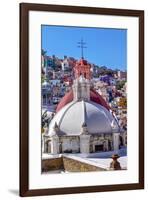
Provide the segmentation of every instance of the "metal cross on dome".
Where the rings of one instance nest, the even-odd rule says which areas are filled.
[[[83,49],[88,47],[84,46],[84,45],[87,43],[83,42],[83,37],[80,42],[77,43],[79,44],[78,47],[81,48],[81,56],[83,60],[84,56],[84,52]]]

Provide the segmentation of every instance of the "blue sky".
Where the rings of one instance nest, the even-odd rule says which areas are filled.
[[[81,58],[81,53],[80,48],[76,47],[79,45],[77,44],[83,37],[84,43],[85,41],[87,47],[84,51],[84,58],[90,62],[102,66],[102,65],[113,69],[117,68],[122,70],[126,70],[127,64],[127,30],[121,29],[87,28],[78,27],[74,27],[56,26],[42,25],[41,32],[42,30],[42,49],[46,50],[48,55],[56,55],[57,57],[62,58],[66,55],[69,57],[73,57],[77,59]]]

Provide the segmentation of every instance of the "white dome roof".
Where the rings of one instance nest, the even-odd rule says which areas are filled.
[[[81,134],[82,124],[86,123],[89,134],[94,134],[109,133],[118,132],[119,128],[117,123],[115,119],[109,111],[104,107],[91,101],[86,102],[86,101],[81,100],[83,101],[73,101],[62,108],[54,117],[49,126],[49,136],[52,136],[55,123],[58,125],[60,130],[58,134],[65,135],[79,135]]]

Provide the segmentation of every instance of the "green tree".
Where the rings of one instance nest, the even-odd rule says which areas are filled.
[[[121,90],[125,84],[127,82],[123,80],[121,81],[117,81],[116,86],[117,90]]]
[[[48,52],[42,49],[41,52],[41,53],[44,57],[46,54]]]

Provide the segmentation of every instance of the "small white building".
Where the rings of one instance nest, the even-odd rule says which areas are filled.
[[[65,58],[64,59],[61,63],[62,69],[64,71],[69,68],[69,63],[67,57]]]

